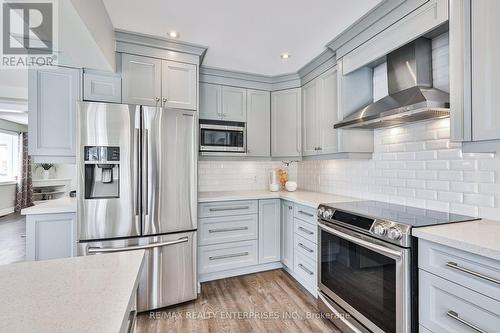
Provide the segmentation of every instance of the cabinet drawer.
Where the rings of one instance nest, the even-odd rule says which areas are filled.
[[[207,245],[248,240],[257,239],[258,231],[258,219],[257,215],[254,214],[250,215],[245,215],[221,217],[215,217],[199,219],[199,245]]]
[[[258,264],[258,242],[256,239],[251,241],[243,241],[213,245],[201,246],[198,248],[199,254],[199,274],[222,271],[242,267],[254,265]]]
[[[295,204],[294,207],[294,217],[315,225],[317,224],[317,220],[316,209],[311,207]]]
[[[473,290],[500,301],[500,262],[487,258],[424,240],[419,240],[419,268]]]
[[[477,332],[469,324],[487,332],[497,332],[500,325],[500,302],[441,278],[422,270],[419,270],[419,313],[420,323],[432,332],[447,333],[464,333]]]
[[[294,256],[294,272],[297,277],[300,281],[298,281],[312,287],[316,287],[317,283],[317,272],[316,263],[308,258],[297,251],[295,251]]]
[[[246,201],[232,201],[218,202],[202,203],[198,205],[198,216],[201,217],[232,216],[237,215],[257,214],[258,210],[258,200],[248,200]]]
[[[294,247],[295,251],[304,255],[315,262],[317,262],[317,252],[318,248],[316,244],[297,234],[294,238]]]
[[[312,224],[306,223],[301,220],[297,219],[294,219],[294,230],[295,234],[301,236],[315,244],[317,243],[317,226]]]

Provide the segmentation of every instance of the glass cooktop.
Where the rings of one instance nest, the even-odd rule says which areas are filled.
[[[462,222],[475,220],[479,220],[479,218],[431,210],[377,201],[360,201],[356,202],[332,203],[321,204],[322,207],[340,210],[354,214],[362,215],[366,217],[386,220],[415,227],[421,227],[441,224]]]

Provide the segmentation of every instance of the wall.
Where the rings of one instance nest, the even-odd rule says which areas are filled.
[[[353,160],[314,161],[300,162],[298,166],[298,184],[300,188],[310,190],[351,196],[367,199],[379,200],[425,208],[471,215],[500,220],[500,154],[474,154],[461,152],[461,143],[454,143],[449,141],[449,118],[412,124],[407,126],[375,131],[375,150],[372,160],[357,161]]]
[[[279,161],[200,161],[198,164],[198,189],[200,192],[207,191],[223,191],[246,190],[264,190],[268,189],[268,176],[271,170],[286,167]],[[293,163],[289,168],[289,180],[297,180],[297,164]]]

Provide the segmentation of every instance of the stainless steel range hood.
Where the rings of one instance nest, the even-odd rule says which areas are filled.
[[[432,87],[432,50],[431,41],[426,38],[420,38],[387,55],[388,91],[389,95],[345,117],[343,121],[334,125],[334,128],[347,128],[370,129],[395,126],[423,120],[449,117],[450,106],[448,93]]]

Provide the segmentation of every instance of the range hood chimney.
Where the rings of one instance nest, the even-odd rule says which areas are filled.
[[[348,128],[371,129],[394,126],[424,120],[449,117],[449,93],[433,88],[432,65],[432,49],[431,40],[424,38],[420,38],[387,55],[388,96],[381,99],[347,116],[342,122],[335,124],[333,128]]]

